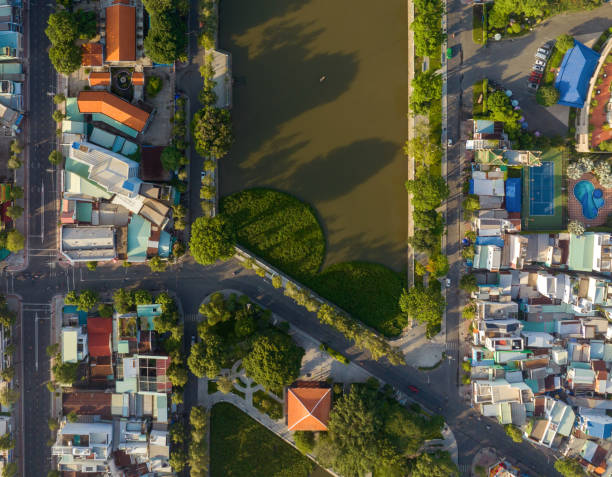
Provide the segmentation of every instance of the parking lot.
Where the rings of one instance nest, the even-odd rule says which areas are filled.
[[[609,27],[612,3],[595,10],[556,16],[540,25],[531,33],[526,36],[498,42],[491,40],[486,48],[476,44],[472,41],[470,29],[461,33],[463,63],[460,67],[463,72],[463,80],[464,98],[471,97],[471,86],[480,79],[487,78],[497,82],[513,92],[513,99],[517,99],[531,130],[536,130],[535,125],[539,131],[547,135],[566,135],[570,108],[557,105],[546,108],[537,104],[533,93],[529,91],[527,81],[533,66],[538,47],[557,38],[561,34],[568,33],[587,46],[592,46],[604,29]],[[465,21],[470,22],[470,17],[466,15]]]

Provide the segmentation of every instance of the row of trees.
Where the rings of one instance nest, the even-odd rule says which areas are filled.
[[[143,2],[150,18],[150,25],[148,33],[144,41],[145,54],[155,63],[166,64],[171,64],[178,60],[182,61],[186,59],[186,23],[185,18],[187,13],[181,3],[173,0],[144,0]]]
[[[60,73],[67,75],[71,74],[80,67],[82,59],[82,50],[76,43],[77,39],[89,40],[97,34],[97,21],[95,12],[91,11],[86,12],[79,10],[75,12],[62,9],[50,15],[48,20],[48,24],[45,32],[50,41],[52,46],[49,50],[49,57],[56,70]]]
[[[401,310],[410,318],[419,322],[427,325],[427,336],[430,337],[439,332],[443,313],[446,306],[446,302],[441,293],[441,289],[440,282],[436,280],[431,280],[427,288],[420,282],[416,281],[414,287],[403,291],[399,302]]]
[[[350,393],[341,396],[335,403],[330,415],[328,433],[318,435],[313,451],[321,465],[333,468],[337,473],[347,476],[364,475],[371,471],[377,475],[411,475],[415,477],[448,477],[458,475],[458,469],[452,462],[448,453],[437,453],[429,454],[421,451],[424,441],[438,437],[444,421],[438,416],[431,418],[424,416],[417,404],[412,411],[402,407],[392,397],[393,390],[388,386],[378,391],[378,382],[374,379],[368,383],[352,385]]]
[[[415,10],[415,18],[410,27],[414,33],[414,39],[415,51],[418,56],[433,56],[441,54],[441,47],[444,37],[441,25],[443,6],[441,0],[417,0],[414,2]]]

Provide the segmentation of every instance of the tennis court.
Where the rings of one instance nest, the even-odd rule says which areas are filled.
[[[541,166],[530,168],[529,179],[529,192],[530,216],[549,216],[554,215],[554,162],[543,162]]]

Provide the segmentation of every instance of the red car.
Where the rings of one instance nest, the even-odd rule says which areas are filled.
[[[416,387],[412,385],[410,385],[409,384],[408,389],[414,393],[418,393],[419,391],[420,390]]]
[[[542,73],[533,72],[530,76],[530,78],[538,78],[538,79],[542,77],[543,76]]]

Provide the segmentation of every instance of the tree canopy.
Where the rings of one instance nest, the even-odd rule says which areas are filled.
[[[163,149],[161,156],[161,160],[162,166],[165,170],[169,171],[173,171],[177,169],[181,163],[183,159],[183,153],[177,149],[176,145],[170,145]]]
[[[560,93],[554,85],[542,85],[538,90],[536,96],[537,101],[541,104],[545,106],[551,106],[558,103],[560,97]]]
[[[172,64],[184,54],[186,46],[185,23],[176,8],[176,3],[171,0],[150,0],[145,2],[145,6],[150,17],[150,27],[144,42],[145,53],[152,60],[157,63],[166,64]]]
[[[574,46],[574,39],[571,35],[567,34],[561,34],[557,39],[555,45],[556,49],[560,51],[561,53],[565,53],[568,50]]]
[[[413,78],[411,85],[413,90],[410,96],[410,107],[413,114],[427,114],[432,102],[441,98],[442,92],[442,76],[434,72],[429,70],[428,71],[419,73]]]
[[[444,37],[441,26],[441,20],[443,9],[441,0],[417,0],[414,2],[417,13],[411,26],[414,36],[415,51],[418,56],[428,56],[440,54],[440,48]]]
[[[18,230],[14,229],[14,230],[9,231],[6,237],[6,247],[9,251],[14,253],[19,251],[23,249],[25,242],[25,238]]]
[[[235,234],[231,224],[224,216],[218,215],[213,218],[198,217],[192,225],[189,246],[190,251],[195,260],[202,265],[208,265],[214,263],[218,260],[225,260],[231,257],[234,253]]]
[[[459,470],[456,465],[452,462],[449,452],[437,452],[435,453],[423,453],[414,460],[414,464],[411,475],[413,477],[451,477],[459,475]]]
[[[122,288],[115,290],[113,296],[113,300],[115,308],[119,314],[123,314],[127,313],[131,310],[134,305],[134,296],[132,292]]]
[[[401,310],[413,319],[433,327],[437,326],[441,321],[442,316],[446,303],[439,289],[431,286],[427,288],[420,286],[416,286],[407,291],[404,290],[399,302]]]
[[[279,333],[271,336],[261,336],[255,339],[251,352],[243,360],[243,365],[247,375],[269,390],[280,393],[285,385],[291,384],[299,375],[304,350],[295,344],[289,336]]]
[[[565,477],[582,477],[587,476],[583,468],[577,460],[568,458],[561,458],[556,461],[554,465],[555,470]]]
[[[206,106],[195,114],[191,125],[195,142],[196,151],[201,155],[205,157],[221,158],[227,154],[233,141],[233,136],[232,131],[230,114],[228,110],[211,106]]]
[[[405,185],[407,191],[414,194],[413,205],[416,210],[432,210],[437,208],[449,196],[449,190],[445,180],[440,175],[432,174],[427,170],[417,171],[415,179],[407,181]]]
[[[202,340],[194,344],[191,348],[190,354],[187,360],[187,364],[191,372],[199,378],[207,377],[211,379],[217,376],[221,369],[219,364],[222,351],[222,343],[218,336],[211,334],[202,336]]]

